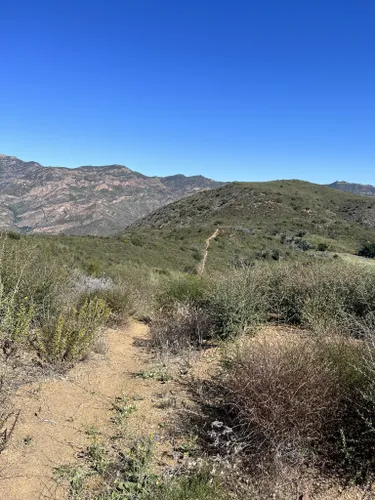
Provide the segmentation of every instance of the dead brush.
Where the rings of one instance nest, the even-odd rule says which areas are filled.
[[[336,383],[329,362],[320,356],[319,347],[314,343],[298,338],[285,340],[261,339],[254,340],[235,354],[232,359],[226,360],[227,370],[222,381],[225,393],[225,405],[234,418],[235,425],[239,427],[248,451],[265,454],[272,453],[276,457],[280,455],[292,462],[299,462],[309,446],[320,440],[327,420],[334,414],[338,404]]]
[[[283,336],[271,336],[242,339],[231,348],[222,361],[221,369],[215,378],[193,384],[195,398],[202,413],[190,425],[195,424],[207,452],[227,457],[238,456],[244,461],[246,470],[254,474],[276,474],[291,467],[299,468],[309,466],[316,467],[342,478],[349,478],[359,482],[367,480],[375,469],[375,463],[372,452],[375,442],[373,428],[369,423],[375,411],[375,400],[372,393],[371,374],[367,365],[371,360],[367,347],[363,343],[339,336],[328,339],[290,334]]]
[[[17,424],[20,414],[20,410],[17,411],[13,410],[5,410],[5,409],[0,412],[0,453],[2,453],[6,447],[10,439]]]
[[[161,314],[152,322],[150,330],[151,336],[151,345],[154,349],[175,354],[191,347],[201,347],[207,339],[212,338],[213,334],[212,318],[209,312],[198,306],[176,302],[172,310],[166,314]]]

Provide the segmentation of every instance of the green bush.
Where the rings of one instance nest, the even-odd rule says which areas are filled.
[[[32,325],[34,318],[34,309],[26,297],[22,301],[16,296],[16,290],[13,294],[5,295],[2,287],[0,283],[0,343],[3,355],[7,358],[11,356],[17,349],[21,345],[29,344],[32,333]]]
[[[164,311],[173,310],[176,304],[188,304],[196,306],[200,306],[205,300],[208,288],[208,284],[206,280],[200,276],[188,275],[175,275],[161,282],[159,291],[156,296],[156,307]]]
[[[77,277],[74,269],[70,264],[69,260],[63,262],[52,255],[29,239],[23,239],[15,242],[9,239],[0,241],[0,277],[5,293],[9,294],[17,289],[17,296],[21,298],[27,297],[33,305],[37,321],[43,322],[46,315],[51,314],[52,309],[55,313],[72,301],[74,288]]]
[[[159,490],[154,491],[154,495],[155,500],[218,500],[227,498],[220,489],[213,477],[207,473],[201,472],[197,472],[184,475],[163,483]]]
[[[303,251],[306,251],[312,248],[312,246],[308,241],[301,238],[297,238],[293,240],[293,245],[297,248]]]
[[[134,311],[135,307],[133,297],[131,292],[124,283],[119,283],[108,289],[95,291],[81,297],[81,303],[88,298],[86,297],[93,298],[94,297],[102,299],[108,306],[110,313],[109,315],[110,323],[115,325],[124,323]]]
[[[250,332],[261,323],[266,321],[267,317],[267,284],[263,279],[263,274],[257,271],[262,268],[258,268],[240,270],[234,270],[226,276],[221,276],[217,275],[212,277],[207,297],[206,308],[210,311],[214,327],[215,335],[220,338],[224,338],[233,337],[242,333]]]
[[[20,240],[21,238],[21,234],[17,232],[13,231],[8,231],[7,234],[8,238],[15,240]]]
[[[41,325],[35,344],[36,349],[41,357],[51,363],[61,363],[66,362],[71,363],[82,359],[92,346],[96,338],[99,329],[104,323],[109,315],[109,310],[107,304],[101,299],[96,297],[90,300],[88,298],[81,307],[71,309],[55,318],[52,318],[49,323]]]

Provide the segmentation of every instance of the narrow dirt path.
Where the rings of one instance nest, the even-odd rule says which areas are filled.
[[[86,430],[92,426],[109,432],[112,404],[115,397],[125,393],[128,397],[137,396],[137,411],[129,417],[129,425],[133,436],[156,433],[161,430],[159,425],[165,418],[165,410],[158,409],[152,402],[156,394],[168,389],[155,380],[147,380],[136,378],[134,374],[149,367],[149,357],[144,348],[140,347],[147,336],[148,331],[146,326],[135,321],[125,330],[107,330],[108,351],[105,356],[94,355],[71,370],[66,376],[59,379],[52,379],[22,387],[18,390],[13,399],[15,407],[21,409],[20,419],[8,447],[0,456],[0,497],[11,500],[66,499],[66,492],[53,481],[53,469],[63,464],[76,462],[77,453],[85,448],[90,440]]]
[[[215,229],[217,230],[206,240],[206,244],[202,260],[198,267],[198,275],[202,275],[205,269],[207,259],[208,255],[208,252],[210,245],[211,240],[215,238],[219,233],[219,229]]]

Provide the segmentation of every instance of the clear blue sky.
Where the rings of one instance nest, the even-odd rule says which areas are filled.
[[[79,165],[120,163],[149,175],[201,174],[220,180],[267,180],[277,178],[299,178],[323,183],[341,179],[375,184],[375,0],[369,0],[189,0],[92,0],[2,1],[0,19],[0,152],[47,165],[74,167]]]

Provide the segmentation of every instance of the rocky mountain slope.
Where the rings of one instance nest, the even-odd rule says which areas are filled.
[[[181,175],[166,177],[148,177],[121,165],[97,166],[84,166],[74,169],[55,167],[45,167],[35,162],[25,162],[13,156],[0,155],[0,230],[10,229],[28,233],[57,233],[107,235],[120,231],[138,219],[164,205],[198,191],[220,187],[221,183],[199,176],[188,177]]]
[[[358,195],[369,196],[375,196],[375,186],[355,183],[350,183],[343,181],[337,181],[327,186],[329,187]]]

